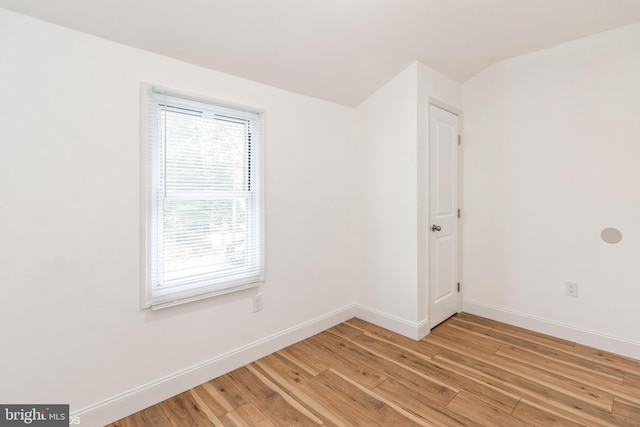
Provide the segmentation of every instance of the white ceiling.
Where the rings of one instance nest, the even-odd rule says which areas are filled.
[[[220,71],[307,95],[354,107],[416,59],[461,83],[496,61],[632,23],[640,21],[640,0],[0,0],[1,7],[115,41]]]

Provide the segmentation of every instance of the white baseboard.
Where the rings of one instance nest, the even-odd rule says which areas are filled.
[[[411,322],[404,319],[381,312],[372,308],[355,304],[355,309],[354,316],[371,323],[412,339],[419,340],[428,334],[430,330],[427,320],[417,323]]]
[[[581,344],[597,348],[636,359],[640,359],[640,342],[618,337],[560,322],[485,304],[473,301],[465,300],[463,304],[463,311],[472,314],[550,335]]]
[[[138,387],[90,406],[71,412],[70,417],[80,417],[81,425],[94,426],[102,426],[113,422],[164,400],[233,370],[332,327],[355,316],[356,310],[354,305],[348,305],[335,311],[287,329],[227,353],[215,357],[190,367]]]

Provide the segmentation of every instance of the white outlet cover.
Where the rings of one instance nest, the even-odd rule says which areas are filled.
[[[578,283],[576,282],[567,281],[566,283],[565,281],[565,293],[567,296],[576,297],[578,296]]]

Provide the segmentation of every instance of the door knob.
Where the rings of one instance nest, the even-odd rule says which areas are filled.
[[[441,226],[435,225],[436,224],[432,225],[431,230],[432,232],[441,231]]]

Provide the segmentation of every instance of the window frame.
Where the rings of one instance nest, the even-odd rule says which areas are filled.
[[[154,310],[251,288],[259,286],[265,282],[265,270],[264,183],[263,169],[264,136],[263,127],[264,111],[258,109],[202,97],[146,83],[141,83],[141,122],[142,198],[142,260],[143,258],[141,308]],[[255,255],[252,259],[255,263],[255,268],[245,270],[253,274],[230,275],[228,280],[218,280],[222,276],[218,273],[211,273],[209,279],[183,279],[175,286],[159,287],[158,273],[162,257],[162,217],[157,189],[161,178],[163,140],[155,128],[158,118],[157,114],[159,94],[168,97],[180,98],[186,102],[202,103],[213,109],[226,113],[232,117],[240,118],[250,121],[253,127],[249,144],[248,188],[246,198],[248,205],[247,209],[253,209],[251,216],[255,234]]]

